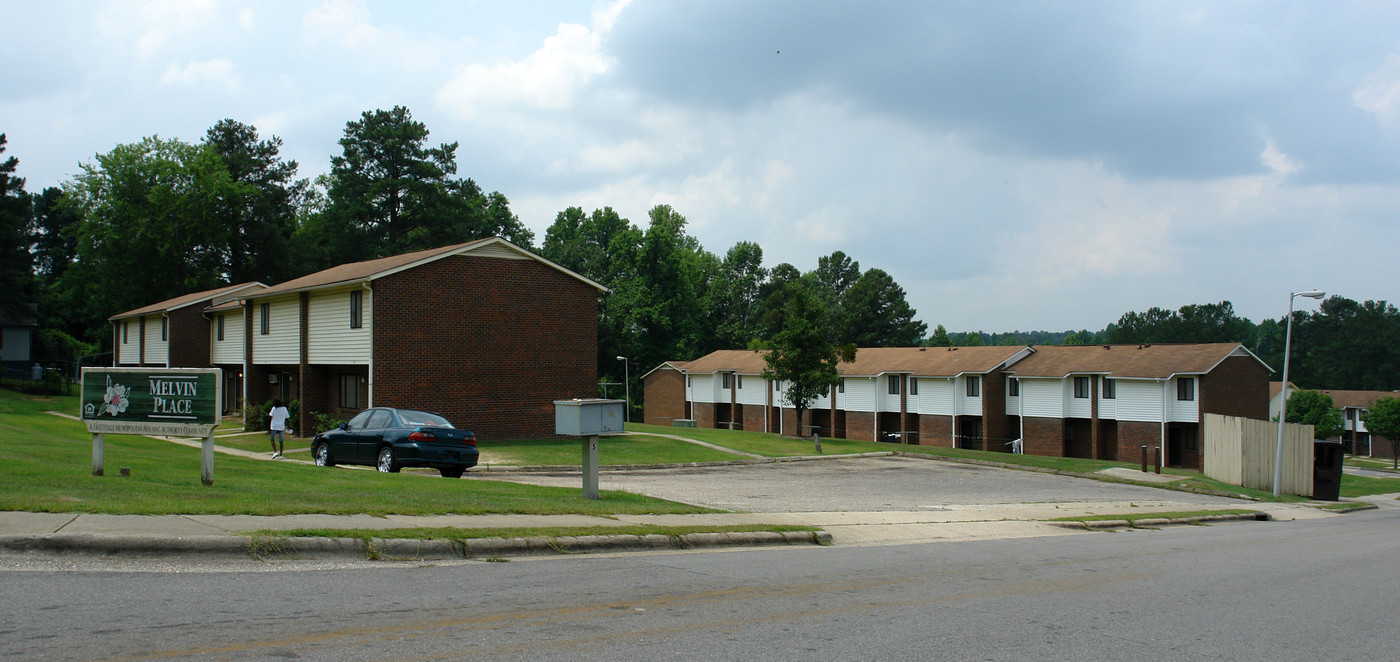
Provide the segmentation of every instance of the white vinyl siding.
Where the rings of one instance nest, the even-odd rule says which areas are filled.
[[[1117,408],[1116,417],[1118,421],[1135,421],[1158,422],[1162,421],[1163,383],[1158,381],[1116,379]],[[1175,398],[1175,390],[1170,395]]]
[[[1104,378],[1099,378],[1098,409],[1098,417],[1101,419],[1117,419],[1117,388],[1123,382],[1113,381],[1115,392],[1115,398],[1104,398]]]
[[[269,301],[259,301],[253,306],[254,314],[253,360],[255,364],[264,365],[272,364],[281,365],[292,365],[300,363],[300,309],[298,296]],[[264,322],[260,317],[262,303],[268,303],[268,334],[263,335],[259,332]]]
[[[1063,380],[1057,379],[1043,379],[1021,378],[1020,383],[1020,391],[1024,417],[1061,418],[1063,413],[1063,405],[1064,393]]]
[[[712,403],[717,402],[715,395],[716,390],[715,386],[719,380],[716,375],[708,374],[695,374],[689,376],[690,380],[689,392],[691,401],[699,403]]]
[[[162,323],[164,318],[159,315],[145,317],[145,353],[144,358],[146,364],[167,366],[168,362],[168,341],[162,339]]]
[[[982,375],[964,375],[956,379],[958,387],[956,391],[957,401],[957,409],[956,414],[963,415],[980,416],[982,412],[982,398],[986,384],[982,382]],[[978,380],[977,396],[968,396],[968,380]]]
[[[119,365],[137,365],[140,361],[140,322],[138,317],[119,321],[117,325],[117,341],[119,345]]]
[[[879,382],[873,377],[846,377],[846,387],[841,402],[841,409],[846,411],[875,412]]]
[[[885,374],[879,376],[876,381],[878,385],[876,392],[880,412],[890,412],[897,413],[901,411],[901,393],[907,386],[903,381],[903,375],[895,374]],[[889,393],[892,378],[897,383],[896,389],[901,392]]]
[[[213,314],[210,326],[211,348],[211,364],[241,364],[244,359],[244,344],[245,332],[243,311],[239,309]],[[218,341],[218,318],[222,315],[224,319],[224,341]]]
[[[1075,377],[1082,377],[1086,380],[1098,379],[1097,377],[1079,376],[1072,375],[1062,380],[1063,389],[1064,414],[1065,418],[1092,418],[1092,399],[1088,397],[1080,398],[1075,397]],[[1088,388],[1088,392],[1093,393],[1091,384]]]
[[[939,415],[953,415],[955,403],[955,392],[956,380],[945,378],[920,378],[919,383],[919,394],[909,396],[909,411],[913,413]]]
[[[759,375],[751,374],[746,374],[742,376],[742,388],[737,389],[737,403],[747,405],[767,405],[766,397],[767,391],[772,385]]]
[[[1194,377],[1173,378],[1168,386],[1167,401],[1169,416],[1168,421],[1177,422],[1195,422],[1199,421],[1200,381]],[[1187,401],[1178,399],[1178,382],[1182,379],[1193,379],[1193,399]]]
[[[1007,388],[1005,402],[1006,405],[1005,410],[1006,414],[1012,416],[1019,416],[1021,403],[1020,400],[1020,393],[1019,389],[1021,385],[1017,383],[1017,395],[1011,395],[1009,388],[1016,378],[1008,376],[1005,381],[1006,386],[1003,388]]]
[[[372,294],[370,290],[357,289],[313,294],[308,299],[308,362],[312,364],[357,365],[368,365],[371,359],[372,339]],[[362,292],[362,327],[351,329],[351,291]]]

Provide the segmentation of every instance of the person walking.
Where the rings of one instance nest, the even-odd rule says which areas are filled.
[[[286,423],[290,416],[289,412],[279,399],[274,399],[272,408],[269,414],[270,420],[269,429],[270,441],[272,445],[274,459],[283,457],[284,445],[284,433],[286,429]]]

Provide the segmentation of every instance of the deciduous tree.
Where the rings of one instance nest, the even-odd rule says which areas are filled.
[[[1400,469],[1400,398],[1388,397],[1376,400],[1361,417],[1371,435],[1383,437],[1389,441],[1392,453],[1393,463],[1393,468]]]
[[[1341,410],[1335,406],[1332,397],[1320,391],[1302,390],[1290,394],[1287,403],[1287,422],[1314,425],[1314,436],[1319,439],[1329,439],[1340,435],[1344,428]]]
[[[816,398],[827,393],[840,379],[839,362],[854,362],[857,350],[853,344],[836,345],[823,327],[825,316],[824,306],[810,284],[801,278],[787,283],[782,329],[767,342],[769,351],[765,356],[766,368],[763,373],[764,380],[781,382],[784,401],[795,409],[800,433],[804,414]]]

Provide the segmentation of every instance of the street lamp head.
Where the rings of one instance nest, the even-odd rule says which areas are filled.
[[[1295,296],[1301,296],[1315,299],[1319,299],[1325,296],[1325,292],[1321,290],[1309,290],[1297,292],[1296,291]]]
[[[626,361],[627,359],[626,357],[622,356],[618,355],[620,356],[616,356],[616,360],[622,360]]]

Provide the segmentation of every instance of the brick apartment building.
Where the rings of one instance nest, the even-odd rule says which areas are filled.
[[[871,348],[858,350],[855,362],[841,364],[842,382],[813,404],[800,429],[780,385],[762,380],[763,353],[745,350],[718,351],[689,362],[669,362],[645,374],[645,421],[664,425],[671,418],[693,419],[700,427],[726,427],[789,434],[819,434],[842,438],[897,441],[984,450],[1011,450],[1018,439],[1025,453],[1138,462],[1146,446],[1169,466],[1202,467],[1200,423],[1207,412],[1261,419],[1267,417],[1269,367],[1239,344],[925,348]]]
[[[150,338],[139,350],[126,349],[131,364],[179,367],[220,367],[246,377],[239,389],[249,402],[260,403],[275,398],[301,401],[300,420],[291,422],[294,429],[312,431],[313,412],[345,418],[369,406],[407,407],[435,411],[484,438],[545,437],[554,435],[553,400],[596,396],[597,299],[604,287],[497,237],[339,266],[270,287],[245,287],[236,292],[202,293],[113,316],[120,354],[124,337]],[[171,313],[175,301],[196,329],[155,343],[158,315]],[[167,328],[182,329],[183,322],[170,321]]]
[[[248,282],[185,295],[108,317],[113,326],[114,367],[183,367],[198,368],[219,367],[223,369],[224,412],[240,409],[240,395],[243,391],[241,351],[231,361],[222,343],[212,344],[211,339],[227,332],[225,321],[207,314],[211,308],[226,308],[232,306],[241,313],[238,303],[241,296],[266,287],[260,282]],[[241,318],[235,324],[242,325]]]

